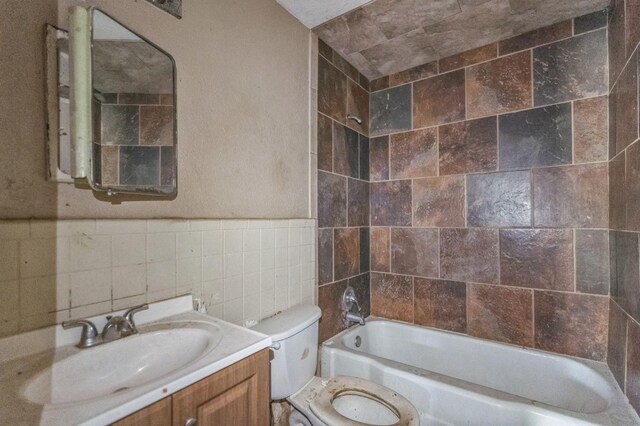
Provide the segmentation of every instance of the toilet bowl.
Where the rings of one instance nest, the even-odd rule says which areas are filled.
[[[393,390],[364,379],[347,376],[339,376],[331,378],[314,377],[317,362],[318,344],[318,323],[321,313],[317,306],[309,305],[299,305],[264,320],[254,327],[255,330],[271,336],[273,343],[271,365],[271,400],[287,399],[296,410],[290,418],[290,425],[337,426],[418,426],[420,422],[418,412],[407,399]]]

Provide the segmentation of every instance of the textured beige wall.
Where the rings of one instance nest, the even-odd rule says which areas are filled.
[[[0,218],[52,217],[69,218],[145,218],[168,217],[193,218],[309,218],[310,197],[309,116],[309,31],[272,0],[185,0],[182,19],[178,20],[142,0],[94,0],[81,2],[76,0],[5,0],[0,22],[0,100]],[[46,22],[66,27],[66,10],[73,3],[95,5],[172,54],[177,64],[178,96],[179,189],[176,200],[159,201],[152,199],[122,201],[119,205],[99,200],[91,191],[45,181],[45,133],[43,61],[43,30]]]

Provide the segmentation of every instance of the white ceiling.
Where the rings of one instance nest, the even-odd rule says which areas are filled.
[[[371,0],[277,0],[278,3],[307,27],[311,29],[319,25],[358,7],[370,1]]]

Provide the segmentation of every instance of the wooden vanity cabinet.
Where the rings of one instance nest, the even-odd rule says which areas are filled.
[[[270,380],[269,351],[265,349],[183,389],[170,396],[112,424],[116,426],[223,426],[229,425],[240,426],[268,426],[270,422]]]

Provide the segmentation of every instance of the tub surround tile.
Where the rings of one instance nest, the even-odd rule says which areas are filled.
[[[317,169],[332,172],[333,170],[333,135],[332,120],[321,114],[318,114],[317,133],[317,152],[318,156],[317,161]]]
[[[369,272],[370,270],[370,231],[369,227],[362,227],[359,229],[360,239],[360,273]]]
[[[439,175],[462,174],[497,170],[497,152],[498,148],[497,129],[497,116],[446,125],[438,127],[439,171]]]
[[[334,172],[346,176],[357,178],[359,175],[358,153],[359,147],[359,136],[355,131],[338,123],[334,122],[333,136],[333,150]]]
[[[326,59],[331,62],[333,59],[333,49],[321,39],[318,39],[318,53],[321,55]]]
[[[621,153],[609,162],[609,228],[614,229],[625,229],[626,225],[626,204],[627,200],[625,194],[625,153]]]
[[[529,347],[534,346],[534,338],[532,313],[533,295],[531,290],[482,285],[469,284],[468,288],[467,313],[468,320],[467,329],[469,335]]]
[[[126,186],[132,185],[155,186],[160,185],[160,148],[152,146],[128,146],[124,145],[119,147],[120,160],[119,163],[119,176],[120,184]]]
[[[140,134],[140,139],[139,143],[142,145],[173,145],[174,141],[174,110],[173,106],[141,106],[139,114]]]
[[[369,149],[369,138],[359,134],[359,176],[361,180],[370,181],[369,156],[370,156]]]
[[[573,103],[574,163],[584,163],[602,161],[608,161],[608,100],[606,96],[580,100]]]
[[[318,295],[319,305],[322,309],[322,316],[319,322],[319,342],[322,342],[341,332],[345,327],[343,321],[341,307],[341,301],[342,295],[347,286],[347,280],[343,280],[335,283],[318,287]]]
[[[614,84],[621,72],[626,62],[625,16],[625,0],[612,0],[609,14],[608,39],[609,61],[609,69],[610,87],[614,87]]]
[[[333,235],[333,229],[318,229],[318,280],[320,285],[333,282],[333,258],[334,260],[333,251],[334,242]]]
[[[160,103],[159,94],[137,93],[121,93],[117,94],[108,94],[117,96],[118,100],[118,104],[125,105],[123,104],[146,105],[152,105]],[[108,103],[112,103],[113,99],[109,99],[108,98]],[[110,98],[113,96],[108,96]]]
[[[413,226],[436,227],[465,227],[465,184],[463,176],[443,176],[433,178],[417,179],[413,181]]]
[[[626,150],[625,169],[625,176],[624,191],[626,215],[625,223],[627,230],[640,231],[640,146],[640,142],[636,142]]]
[[[606,295],[609,295],[609,279],[610,275],[609,266],[609,232],[606,230],[599,230],[575,229],[576,283],[576,288],[577,292]]]
[[[370,181],[380,181],[389,179],[389,136],[381,136],[383,137],[372,138],[370,141],[370,152],[369,156],[370,168]]]
[[[376,316],[408,322],[413,322],[414,317],[413,288],[413,282],[411,277],[378,273],[371,273],[371,313]]]
[[[545,105],[568,101],[576,99],[605,95],[608,91],[607,36],[606,30],[602,29],[534,49],[533,54],[534,100],[535,105]]]
[[[161,146],[160,149],[160,185],[175,185],[176,175],[176,163],[175,146]]]
[[[607,352],[608,308],[608,301],[607,297],[543,291],[536,291],[534,296],[535,324],[535,340],[537,348],[544,350],[601,361],[605,360]]]
[[[473,49],[439,60],[439,69],[442,73],[476,64],[482,62],[484,62],[497,57],[497,43],[493,43],[488,45]]]
[[[342,227],[347,225],[347,178],[320,171],[318,174],[318,225],[320,228],[327,227]]]
[[[458,70],[416,82],[413,85],[413,124],[415,128],[432,126],[450,122],[464,120],[465,116],[465,74],[464,70]]]
[[[534,183],[534,226],[539,227],[606,228],[608,224],[608,202],[607,163],[595,163],[594,164],[534,169],[533,173]]]
[[[438,74],[438,62],[431,62],[393,74],[389,76],[389,82],[390,86],[395,86],[422,79],[434,76]]]
[[[390,179],[405,179],[432,176],[437,175],[438,167],[438,153],[437,128],[430,128],[428,129],[420,130],[396,134],[390,136],[389,149]]]
[[[634,321],[628,321],[628,342],[627,344],[628,350],[626,362],[627,362],[626,369],[627,373],[626,382],[626,394],[629,399],[629,401],[636,411],[640,411],[640,325]]]
[[[531,68],[531,52],[523,52],[480,64],[467,68],[466,86],[467,94],[467,118],[474,118],[508,112],[532,107]]]
[[[607,363],[620,388],[625,392],[625,378],[626,366],[627,344],[627,316],[616,303],[610,299],[608,335],[608,342]]]
[[[611,266],[611,297],[617,303],[633,318],[640,322],[640,277],[638,273],[639,267],[639,255],[638,234],[636,233],[615,231],[610,234],[610,245],[612,261]]]
[[[632,143],[638,138],[638,59],[631,61],[625,68],[612,90],[609,97],[610,117],[609,129],[610,135],[610,143],[612,147],[610,153],[611,157],[620,152]]]
[[[575,18],[574,21],[574,34],[576,35],[580,34],[597,29],[606,27],[608,22],[608,9],[605,9]]]
[[[360,274],[360,234],[358,228],[341,228],[334,230],[334,279],[339,280]]]
[[[572,134],[571,105],[567,103],[508,114],[499,117],[499,160],[501,170],[510,169],[570,164],[572,160]]]
[[[499,277],[499,254],[498,231],[490,229],[470,228],[466,229],[440,229],[440,277],[448,280],[465,281],[484,283],[498,283]]]
[[[389,272],[390,270],[390,228],[384,227],[371,227],[371,267],[372,271]]]
[[[500,283],[504,285],[521,287],[567,291],[573,291],[574,285],[574,258],[573,233],[571,229],[536,230],[530,229],[500,230]]]
[[[368,134],[369,130],[369,93],[353,81],[348,79],[347,90],[347,114],[352,114],[361,118],[362,120],[362,125],[353,120],[347,120],[347,125],[353,129],[361,133]]]
[[[412,211],[411,190],[412,184],[410,180],[403,180],[401,181],[379,182],[371,183],[370,191],[371,195],[370,205],[371,213],[371,224],[374,226],[411,226],[412,222]]]
[[[389,88],[390,82],[389,76],[385,76],[380,78],[372,80],[370,83],[370,91],[373,92]]]
[[[357,82],[359,79],[359,73],[357,69],[341,56],[334,51],[333,54],[333,63],[337,68],[354,82]]]
[[[139,141],[140,119],[139,106],[107,105],[102,105],[101,111],[102,123],[101,143],[107,145],[138,145]]]
[[[626,48],[626,54],[629,55],[635,50],[640,42],[640,2],[637,0],[627,0],[625,3],[625,16],[627,20],[626,23],[626,36],[625,40]]]
[[[318,111],[339,122],[344,122],[346,115],[347,77],[326,59],[319,57],[318,62]]]
[[[376,136],[391,133],[405,131],[411,129],[411,85],[404,85],[376,92],[370,95],[370,130],[371,136]]]
[[[361,226],[369,226],[369,183],[354,179],[348,179],[348,227]]]
[[[435,229],[413,228],[391,228],[391,272],[407,275],[429,277],[439,277],[438,265],[439,261],[438,242],[438,231]]]
[[[567,20],[556,24],[535,30],[519,35],[503,41],[499,42],[499,51],[500,55],[505,55],[556,41],[567,38],[572,36],[572,20]]]
[[[360,86],[366,90],[368,92],[370,92],[370,82],[361,72],[359,75],[359,82]]]
[[[119,164],[119,146],[100,145],[100,165],[102,184],[103,186],[112,185],[119,185],[119,180],[118,170]]]
[[[355,277],[348,279],[348,285],[353,288],[361,309],[361,313],[364,318],[368,317],[371,313],[370,298],[370,277],[369,272]]]
[[[531,212],[532,208],[531,191],[531,173],[527,171],[520,171],[516,172],[505,172],[471,175],[467,175],[467,218],[468,226],[479,227],[526,227],[531,226]]]
[[[466,333],[467,329],[466,288],[466,284],[461,282],[419,278],[414,278],[414,309],[415,317],[414,322],[419,325],[428,326],[460,333]]]

